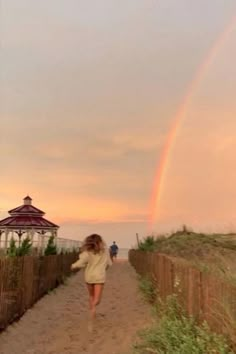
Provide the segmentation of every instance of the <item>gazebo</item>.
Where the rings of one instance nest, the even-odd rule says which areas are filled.
[[[30,196],[26,196],[23,200],[23,205],[15,208],[9,211],[10,216],[0,221],[0,248],[3,243],[3,248],[7,249],[9,241],[9,237],[12,238],[17,235],[20,244],[23,235],[29,237],[34,242],[34,236],[38,235],[37,242],[38,244],[40,239],[44,243],[44,236],[49,233],[49,236],[57,237],[57,233],[59,226],[47,220],[43,217],[45,214],[44,212],[32,205],[32,200]],[[2,238],[4,235],[4,241]]]

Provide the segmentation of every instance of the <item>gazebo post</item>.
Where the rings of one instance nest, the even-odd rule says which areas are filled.
[[[52,235],[54,238],[54,243],[57,247],[57,230],[53,229],[55,230],[52,230]]]
[[[40,243],[41,239],[40,232],[38,232],[37,235],[38,236],[37,239],[36,251],[38,252],[40,248]]]
[[[45,233],[43,233],[41,237],[41,248],[43,254],[45,247]]]
[[[8,247],[8,239],[9,231],[7,228],[5,231],[5,241],[4,250],[7,251]]]
[[[4,232],[4,231],[0,229],[0,250],[2,246],[2,235]]]
[[[46,232],[43,228],[42,230],[38,231],[38,237],[37,250],[39,253],[42,252],[42,254],[45,248],[45,242]]]
[[[26,231],[22,231],[21,229],[16,232],[18,236],[18,241],[20,247],[21,245],[22,237],[25,232]]]
[[[32,249],[34,245],[34,236],[35,230],[32,228],[30,231],[30,240],[32,245]]]
[[[21,241],[22,233],[20,231],[18,235],[19,241],[19,246],[21,246]]]

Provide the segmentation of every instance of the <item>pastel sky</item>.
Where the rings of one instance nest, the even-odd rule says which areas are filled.
[[[114,239],[123,247],[134,245],[136,231],[143,237],[146,233],[155,174],[169,128],[194,76],[213,44],[236,15],[236,0],[69,0],[51,0],[47,1],[25,0],[1,0],[0,28],[1,44],[0,97],[1,129],[0,218],[6,217],[8,210],[22,203],[22,198],[28,194],[33,198],[34,205],[44,210],[48,219],[60,224],[60,236],[81,239],[91,232],[101,233],[109,244]],[[171,149],[159,204],[159,212],[156,216],[154,232],[172,231],[184,223],[206,231],[227,231],[236,230],[236,64],[236,19],[235,28],[226,40],[194,94],[179,133]]]

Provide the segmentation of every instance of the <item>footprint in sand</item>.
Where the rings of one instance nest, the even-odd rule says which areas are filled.
[[[57,289],[56,293],[44,298],[23,316],[23,321],[19,321],[17,325],[9,326],[8,330],[1,334],[0,339],[0,354],[130,354],[135,333],[139,330],[147,325],[151,321],[151,317],[148,305],[141,301],[140,295],[137,289],[137,282],[135,273],[128,263],[117,265],[108,272],[106,288],[103,297],[102,302],[98,309],[97,317],[93,325],[92,331],[89,327],[88,314],[88,297],[87,290],[83,282],[84,281],[82,272],[69,279],[67,285]]]

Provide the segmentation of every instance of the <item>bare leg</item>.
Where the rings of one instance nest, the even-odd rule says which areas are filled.
[[[112,260],[114,263],[117,258],[117,255],[115,254],[113,254],[113,259]]]
[[[104,284],[94,284],[94,291],[93,304],[91,314],[92,312],[92,317],[94,318],[96,314],[96,306],[100,303],[101,299],[104,286]]]
[[[94,284],[90,284],[86,283],[89,294],[89,303],[90,311],[92,311],[93,307],[94,300],[95,290]]]

